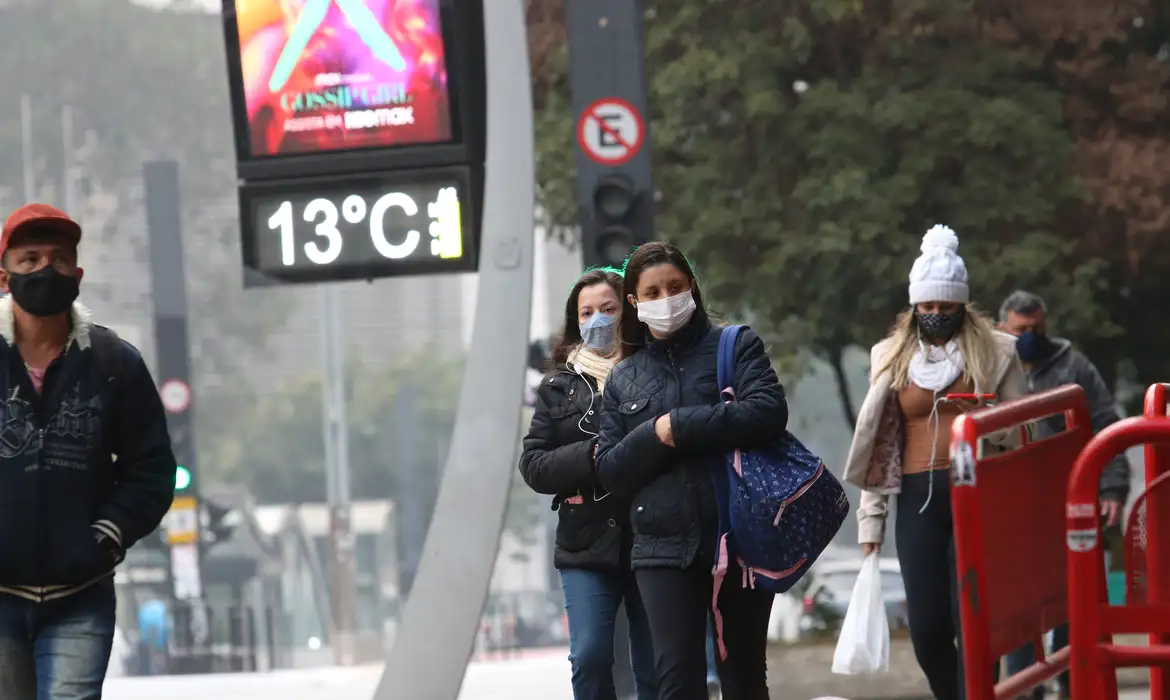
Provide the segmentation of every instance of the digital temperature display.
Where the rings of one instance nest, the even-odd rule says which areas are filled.
[[[407,173],[350,176],[250,184],[241,187],[241,210],[244,215],[243,248],[244,266],[278,282],[305,282],[475,270],[468,179],[465,172],[448,170],[437,172]]]

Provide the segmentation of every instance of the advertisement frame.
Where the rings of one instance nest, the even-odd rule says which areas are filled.
[[[483,22],[476,14],[482,12],[481,3],[474,0],[439,0],[440,25],[444,45],[450,114],[451,140],[442,143],[393,146],[372,146],[350,149],[258,156],[251,154],[251,137],[244,92],[238,28],[234,0],[223,0],[223,22],[230,102],[238,176],[247,181],[412,168],[422,168],[483,162],[483,125],[473,116],[483,113],[482,75],[483,66],[476,67],[470,59],[484,40],[473,30]]]

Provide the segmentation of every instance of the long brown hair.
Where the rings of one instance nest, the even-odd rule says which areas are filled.
[[[637,296],[637,287],[640,276],[647,269],[663,264],[671,264],[684,274],[692,285],[692,293],[696,306],[693,318],[709,320],[709,315],[704,303],[703,297],[693,269],[683,252],[676,247],[666,242],[656,241],[639,246],[628,259],[624,271],[624,282],[623,309],[620,328],[620,341],[626,356],[647,345],[648,327],[638,319],[636,308],[628,300],[629,295]]]
[[[566,301],[563,332],[556,341],[550,353],[550,370],[565,365],[571,352],[583,342],[578,323],[578,304],[581,291],[585,288],[600,284],[607,284],[621,300],[623,296],[623,280],[621,274],[611,268],[588,270],[575,283]],[[620,355],[622,348],[614,348]]]
[[[994,323],[988,316],[972,304],[967,304],[962,312],[964,316],[962,323],[954,338],[964,358],[963,379],[969,381],[981,391],[994,391],[995,387],[988,385],[995,381],[992,375],[996,361],[995,355],[997,351]],[[885,358],[879,358],[880,366],[873,374],[874,378],[888,372],[890,385],[895,390],[905,389],[909,384],[909,366],[912,356],[917,352],[921,352],[919,330],[913,307],[898,316],[888,338],[893,342]]]

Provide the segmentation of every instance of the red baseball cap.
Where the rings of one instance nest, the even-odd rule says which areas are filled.
[[[9,246],[13,236],[21,231],[36,228],[44,228],[53,229],[65,234],[75,246],[80,242],[81,234],[81,226],[62,211],[49,205],[40,203],[30,203],[18,208],[5,220],[0,238],[0,257],[4,254]]]

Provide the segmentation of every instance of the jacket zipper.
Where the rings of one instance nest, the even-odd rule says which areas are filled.
[[[678,369],[671,351],[668,347],[665,352],[673,374],[675,379],[676,389],[676,406],[682,406],[682,387]],[[701,511],[698,492],[692,485],[688,477],[685,486],[685,494],[693,511],[697,516]],[[692,552],[685,552],[688,558],[692,557]]]
[[[34,481],[36,511],[38,522],[47,522],[45,515],[46,505],[44,501],[44,449],[45,429],[41,426],[42,422],[39,415],[33,415],[38,427],[37,448],[37,468]],[[45,550],[43,539],[43,528],[37,526],[35,538],[34,563],[34,573],[35,585],[39,587],[46,585],[44,580],[44,570],[42,554]],[[38,602],[43,601],[42,592],[38,591]]]
[[[676,405],[681,405],[682,400],[681,387],[681,383],[677,366],[674,361],[672,353],[670,349],[666,349],[666,355],[667,357],[676,381]]]
[[[45,429],[46,417],[51,415],[48,411],[53,391],[57,389],[55,382],[59,379],[55,376],[53,385],[47,381],[53,368],[51,363],[46,369],[46,381],[40,394],[33,390],[32,400],[27,402],[33,422],[37,432],[36,462],[37,466],[34,481],[34,508],[38,522],[47,522],[46,512],[44,477],[45,464],[44,459]],[[45,584],[44,579],[44,562],[42,553],[46,551],[44,544],[44,534],[42,528],[38,527],[34,536],[35,545],[33,567],[34,582],[29,583],[41,589]],[[10,384],[15,384],[12,398],[16,400],[22,388],[32,388],[27,368],[23,368],[24,374],[13,377],[10,366],[8,373]],[[37,597],[39,602],[43,602],[44,590],[38,590]],[[67,344],[64,353],[69,349]]]

